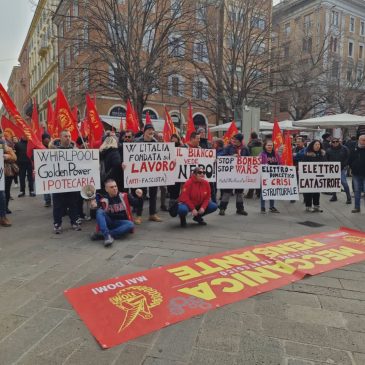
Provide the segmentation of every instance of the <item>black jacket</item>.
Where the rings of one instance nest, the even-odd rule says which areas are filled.
[[[349,164],[352,170],[352,174],[356,176],[358,176],[365,177],[365,148],[358,148],[358,147],[353,151],[351,152],[349,160]]]
[[[317,152],[309,152],[307,151],[304,153],[302,161],[307,162],[321,162],[326,161],[326,157],[325,152],[324,150],[321,150]]]
[[[327,160],[333,162],[341,162],[341,169],[345,169],[343,168],[347,167],[350,153],[349,149],[345,146],[341,145],[337,148],[332,148],[334,147],[328,148],[326,152]]]
[[[27,147],[28,141],[22,139],[17,143],[15,145],[15,150],[17,157],[17,163],[21,164],[30,163],[31,163],[31,160],[28,158],[27,153]]]

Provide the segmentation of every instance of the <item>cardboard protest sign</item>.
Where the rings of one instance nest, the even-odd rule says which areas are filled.
[[[261,165],[261,192],[263,200],[299,200],[299,196],[297,183],[296,170],[295,166],[266,165]]]
[[[299,176],[299,193],[310,193],[333,192],[341,192],[341,162],[299,162],[298,168]]]
[[[217,189],[243,189],[260,188],[260,173],[261,175],[260,166],[261,160],[259,157],[251,156],[240,156],[238,157],[230,156],[217,157]]]
[[[4,164],[4,156],[2,148],[0,151],[0,191],[4,191],[5,189],[5,181]]]
[[[313,275],[365,260],[365,233],[343,228],[334,231],[293,238],[219,253],[141,272],[126,275],[72,289],[65,290],[65,295],[76,311],[103,348],[108,348],[197,315],[246,298],[284,286],[301,279],[308,275]]]
[[[40,150],[34,149],[35,186],[37,194],[56,193],[79,191],[86,185],[91,185],[98,189],[100,188],[99,150],[95,149],[50,149]]]
[[[175,183],[176,169],[176,156],[174,143],[124,143],[123,145],[124,167],[124,185],[131,188],[172,185]]]
[[[177,182],[184,182],[189,179],[191,175],[193,170],[197,167],[201,167],[205,169],[206,173],[206,179],[210,182],[216,182],[215,160],[216,162],[216,151],[212,149],[190,148],[184,148],[176,147],[177,169]]]

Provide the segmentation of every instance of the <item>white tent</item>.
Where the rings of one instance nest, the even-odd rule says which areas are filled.
[[[212,132],[224,132],[228,130],[231,125],[232,122],[229,122],[210,128],[211,133]],[[260,130],[270,130],[273,128],[273,124],[269,122],[264,121],[260,121]]]
[[[293,126],[302,127],[323,128],[321,129],[330,128],[341,128],[354,126],[361,125],[365,125],[365,116],[360,116],[344,113],[343,114],[329,115],[321,117],[311,118],[293,122]]]

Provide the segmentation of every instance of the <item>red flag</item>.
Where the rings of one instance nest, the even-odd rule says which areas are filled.
[[[282,156],[282,161],[284,165],[289,166],[293,166],[293,157],[291,140],[290,135],[291,134],[287,133],[285,135],[285,142],[283,151]]]
[[[185,140],[188,142],[190,139],[190,137],[191,133],[196,131],[195,126],[193,121],[193,117],[192,108],[190,101],[189,102],[188,113],[188,117],[187,128]]]
[[[55,116],[53,108],[51,103],[48,99],[47,108],[47,129],[52,139],[57,138],[58,138],[58,128],[55,122]]]
[[[274,123],[272,138],[275,152],[277,153],[279,149],[283,144],[283,137],[277,118],[276,120],[275,118]]]
[[[212,135],[209,127],[207,123],[207,138],[209,142],[213,142],[213,137]]]
[[[75,105],[72,110],[72,114],[73,118],[76,122],[77,124],[78,120],[78,109],[77,105]]]
[[[132,133],[137,133],[139,131],[139,127],[138,122],[135,118],[135,114],[132,106],[129,99],[127,101],[126,121],[126,130],[131,130],[134,132]]]
[[[1,121],[1,127],[3,131],[4,135],[4,137],[9,140],[11,140],[15,135],[17,138],[21,138],[23,136],[23,132],[17,125],[13,123],[3,115],[2,114]]]
[[[81,122],[81,126],[80,131],[81,135],[83,138],[90,135],[90,127],[86,116],[85,119]]]
[[[71,134],[71,138],[74,142],[78,137],[78,133],[76,120],[74,120],[69,104],[60,86],[57,89],[57,94],[55,110],[55,120],[58,125],[58,134],[63,130],[68,130]]]
[[[122,132],[124,130],[123,123],[123,118],[121,115],[121,118],[120,123],[119,132]]]
[[[147,125],[152,125],[152,121],[148,111],[146,112],[145,123]]]
[[[239,133],[238,129],[234,120],[231,123],[231,124],[226,132],[223,137],[224,143],[224,144],[228,144],[235,134]]]
[[[164,138],[164,142],[170,142],[172,133],[173,134],[178,134],[175,126],[167,109],[165,105],[165,121],[163,133]]]
[[[99,148],[102,142],[103,130],[103,126],[99,115],[94,104],[89,95],[86,95],[87,117],[88,123],[90,128],[89,143],[90,147],[93,148]]]
[[[36,135],[40,141],[42,140],[42,136],[43,132],[39,124],[39,118],[36,100],[36,98],[35,97],[33,102],[32,119],[32,128]]]

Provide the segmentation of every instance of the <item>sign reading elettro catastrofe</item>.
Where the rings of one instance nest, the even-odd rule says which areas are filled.
[[[310,193],[333,192],[341,192],[341,162],[299,162],[298,168],[299,176],[299,193]]]
[[[260,188],[260,176],[261,172],[260,170],[261,158],[254,156],[240,156],[236,157],[232,156],[223,156],[217,158],[217,189],[249,189]]]
[[[297,183],[296,170],[295,166],[267,165],[261,165],[261,192],[263,200],[299,200],[299,196]]]
[[[184,148],[176,147],[177,169],[177,175],[176,182],[184,182],[189,179],[193,171],[196,167],[200,167],[205,169],[206,175],[206,179],[210,182],[216,182],[216,176],[215,169],[216,151],[213,149],[189,148]]]
[[[174,143],[151,143],[146,142],[142,143],[124,143],[123,146],[124,182],[125,187],[133,188],[172,185],[175,183],[176,169],[176,156]]]
[[[4,166],[4,160],[3,151],[1,148],[0,153],[0,191],[4,191],[5,189],[5,183]]]
[[[35,186],[37,194],[58,193],[80,191],[83,186],[91,185],[100,190],[100,178],[99,155],[99,150],[95,149],[44,149],[40,150],[34,149]]]

